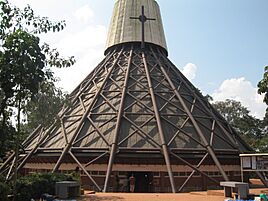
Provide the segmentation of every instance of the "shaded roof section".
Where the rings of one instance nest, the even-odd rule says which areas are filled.
[[[141,37],[142,30],[141,29],[141,21],[137,20],[130,19],[130,17],[139,17],[141,14],[141,7],[144,6],[145,10],[145,16],[148,18],[154,18],[157,20],[151,21],[146,21],[145,26],[145,42],[154,44],[164,48],[167,52],[167,48],[164,31],[159,6],[155,0],[117,0],[114,9],[113,14],[110,25],[106,46],[106,50],[118,44],[133,42],[139,42],[142,40]]]

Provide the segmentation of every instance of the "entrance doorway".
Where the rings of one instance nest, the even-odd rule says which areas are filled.
[[[139,193],[146,193],[153,192],[153,176],[152,172],[129,172],[128,176],[130,177],[132,174],[135,178],[135,187],[134,192]]]

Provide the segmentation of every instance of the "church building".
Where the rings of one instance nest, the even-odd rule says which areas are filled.
[[[180,71],[168,58],[168,51],[159,6],[155,0],[116,0],[103,59],[70,95],[70,104],[64,106],[55,121],[49,128],[38,127],[23,143],[24,152],[19,155],[19,162],[18,171],[25,174],[31,172],[72,172],[78,167],[81,172],[82,186],[86,189],[107,192],[130,192],[130,183],[134,183],[134,192],[183,192],[193,190],[218,189],[220,181],[240,180],[240,165],[239,154],[252,151],[224,118],[217,112],[200,92]],[[14,154],[1,166],[0,173],[12,178]],[[134,177],[133,181],[130,182],[130,177]]]

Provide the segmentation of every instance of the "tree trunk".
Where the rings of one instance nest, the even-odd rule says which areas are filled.
[[[13,201],[16,201],[17,193],[17,186],[18,172],[17,170],[18,166],[19,150],[20,133],[20,125],[21,117],[20,119],[21,111],[21,99],[19,99],[18,102],[18,107],[17,124],[17,134],[15,140],[16,140],[15,145],[15,156],[14,173],[14,182],[13,189],[14,187],[13,192],[14,194]]]

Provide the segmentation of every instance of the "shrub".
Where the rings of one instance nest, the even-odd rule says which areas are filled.
[[[9,185],[3,180],[5,179],[0,178],[0,195],[1,201],[8,201],[8,195],[10,191]]]
[[[77,180],[71,175],[62,174],[56,173],[33,173],[33,174],[22,177],[18,180],[17,185],[17,200],[20,201],[29,201],[31,198],[38,199],[40,198],[42,194],[46,193],[54,195],[55,193],[55,186],[56,182],[69,180]]]

